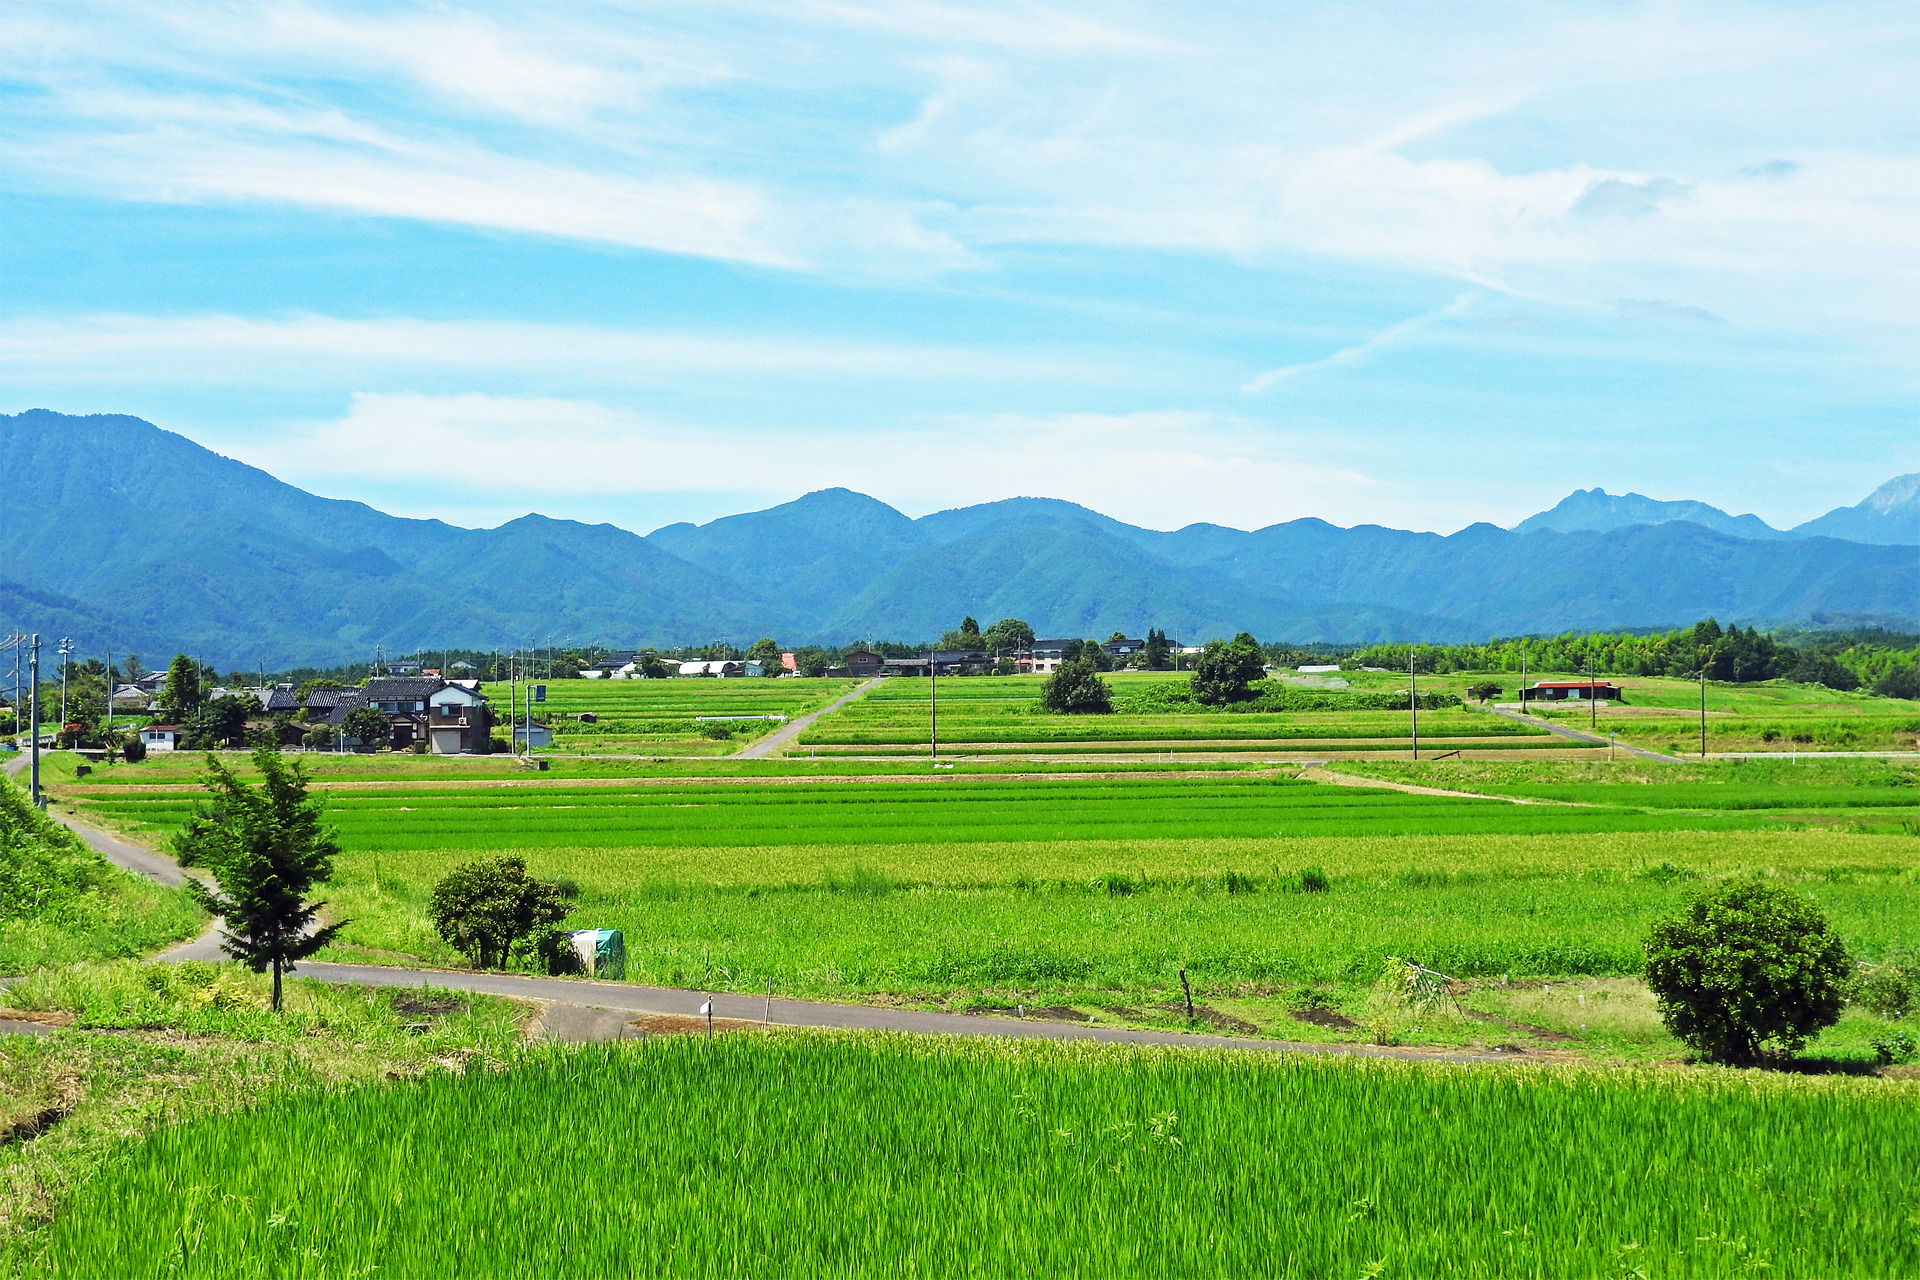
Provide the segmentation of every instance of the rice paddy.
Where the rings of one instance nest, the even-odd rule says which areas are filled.
[[[157,1134],[84,1185],[50,1231],[29,1273],[50,1276],[1079,1274],[1173,1276],[1899,1275],[1920,1267],[1910,1158],[1914,1087],[1845,1088],[1814,1081],[1423,1066],[1197,1052],[919,1041],[874,1036],[747,1035],[661,1040],[547,1056],[506,1072],[439,1073],[386,1088],[311,1093]]]

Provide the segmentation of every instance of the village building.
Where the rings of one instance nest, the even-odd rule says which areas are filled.
[[[910,676],[984,674],[992,671],[993,659],[983,650],[935,650],[930,653],[907,658],[885,659],[882,665],[882,674]]]
[[[180,726],[154,724],[143,727],[140,731],[140,741],[148,752],[168,752],[184,749],[184,731]]]
[[[1599,700],[1624,701],[1624,690],[1611,682],[1583,681],[1555,681],[1539,682],[1532,686],[1521,690],[1522,701],[1566,701]]]
[[[348,736],[348,740],[359,745],[388,746],[398,750],[411,748],[415,742],[425,742],[433,755],[486,754],[492,721],[487,699],[479,693],[479,681],[450,681],[435,677],[375,677],[359,689],[323,691],[336,696],[325,722],[339,732],[349,715],[358,708],[372,706],[385,714],[390,728],[386,744],[366,744]]]

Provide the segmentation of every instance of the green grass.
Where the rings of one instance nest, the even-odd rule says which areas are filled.
[[[115,869],[72,834],[36,811],[16,786],[0,781],[0,973],[20,973],[41,966],[95,958],[136,956],[195,934],[205,917],[184,890],[167,889]]]
[[[195,1121],[303,1091],[396,1078],[478,1057],[491,1062],[518,1060],[522,1007],[494,997],[436,990],[330,987],[295,977],[286,986],[286,1012],[267,1012],[268,979],[232,964],[160,966],[115,962],[63,966],[15,981],[5,999],[10,1006],[75,1014],[79,1025],[116,1031],[60,1030],[49,1036],[0,1036],[0,1128],[31,1121],[44,1132],[0,1144],[0,1272],[11,1276],[44,1238],[44,1223],[76,1185],[128,1156],[141,1136],[167,1126]]]
[[[396,1086],[300,1096],[161,1133],[89,1181],[47,1235],[31,1274],[106,1276],[444,1275],[1506,1275],[1871,1276],[1909,1274],[1920,1264],[1908,1154],[1915,1097],[1911,1085],[1862,1090],[1717,1072],[1704,1078],[1330,1061],[1288,1057],[801,1034],[664,1040],[555,1055],[504,1073],[441,1074]]]
[[[1342,773],[1477,793],[1664,811],[1683,810],[1704,813],[1770,812],[1782,815],[1841,816],[1855,821],[1883,823],[1896,830],[1920,826],[1920,769],[1905,761],[1835,760],[1798,764],[1763,760],[1660,765],[1635,760],[1615,765],[1560,762],[1530,763],[1463,761],[1412,766],[1391,762],[1342,763]]]
[[[1623,872],[1579,869],[1578,854],[1537,838],[1524,853],[1562,860],[1555,869],[1507,866],[1505,875],[1449,867],[1448,849],[1373,850],[1373,867],[1361,871],[1328,841],[1198,852],[1184,863],[1156,862],[1146,850],[1091,852],[1051,860],[1056,877],[1016,873],[1040,859],[951,868],[956,880],[935,885],[890,871],[883,861],[842,863],[780,888],[634,879],[644,862],[615,866],[589,853],[535,860],[537,872],[578,880],[575,924],[624,931],[630,981],[751,993],[771,979],[780,993],[823,998],[896,1000],[960,1008],[989,994],[1005,1004],[1129,1005],[1168,999],[1181,969],[1207,998],[1319,982],[1365,984],[1387,954],[1410,956],[1453,976],[1634,974],[1641,964],[1640,942],[1654,919],[1675,910],[1704,873],[1697,866],[1653,861]],[[1772,872],[1820,904],[1852,948],[1869,957],[1920,936],[1920,881],[1900,863],[1871,868],[1841,864]],[[334,898],[352,920],[347,942],[386,954],[452,960],[425,917],[427,891],[447,861],[356,859]],[[1324,866],[1333,883],[1326,893],[1288,892],[1289,877],[1306,866]],[[1860,856],[1831,837],[1809,836],[1808,855]],[[1644,841],[1641,856],[1680,852],[1672,843]],[[1755,851],[1724,847],[1703,852],[1753,859]]]
[[[1414,795],[1276,779],[1105,778],[1008,780],[954,777],[935,784],[879,782],[820,787],[655,786],[632,788],[544,786],[534,789],[501,786],[455,790],[400,787],[333,793],[327,813],[347,848],[377,852],[427,848],[483,851],[581,846],[744,846],[778,844],[848,844],[1180,837],[1199,830],[1215,836],[1376,835],[1579,832],[1678,829],[1728,830],[1759,825],[1760,819],[1743,815],[1676,818],[1624,809],[1514,806],[1502,801]],[[192,811],[192,794],[91,794],[85,808],[118,823],[175,830]]]
[[[1249,745],[1286,743],[1393,749],[1409,745],[1410,721],[1405,711],[1228,711],[1185,704],[1156,705],[1160,695],[1185,688],[1188,676],[1169,673],[1115,673],[1106,677],[1115,690],[1117,713],[1097,716],[1064,716],[1047,713],[1038,701],[1042,680],[1032,677],[989,677],[940,682],[939,728],[941,744],[963,754],[982,749],[1054,749],[1072,744],[1109,744],[1129,747],[1176,746],[1180,749],[1240,750]],[[801,748],[853,750],[871,748],[925,749],[931,729],[928,680],[897,677],[817,722],[800,736]],[[1537,745],[1564,750],[1569,744],[1536,728],[1476,712],[1448,710],[1421,713],[1421,736],[1509,748]],[[1130,703],[1153,709],[1128,710]]]

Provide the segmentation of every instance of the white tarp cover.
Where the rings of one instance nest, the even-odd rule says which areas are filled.
[[[570,932],[571,944],[582,963],[583,970],[588,976],[618,980],[624,978],[625,962],[623,934],[619,930],[589,929]]]

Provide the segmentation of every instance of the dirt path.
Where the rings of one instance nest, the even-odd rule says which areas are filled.
[[[1485,708],[1490,714],[1519,723],[1543,729],[1556,735],[1583,743],[1606,746],[1611,742],[1607,737],[1577,730],[1542,719],[1498,706]],[[1666,764],[1679,763],[1673,757],[1611,739],[1618,750],[1639,758]]]
[[[790,721],[780,729],[748,746],[729,758],[742,759],[760,759],[767,758],[793,740],[817,719],[838,709],[869,692],[880,683],[880,677],[874,677],[822,709]]]
[[[1411,794],[1492,800],[1515,804],[1556,805],[1579,807],[1595,807],[1579,802],[1505,796],[1417,785],[1355,775],[1340,774],[1328,768],[1308,768],[1299,775],[1308,780],[1342,786],[1390,789]]]

